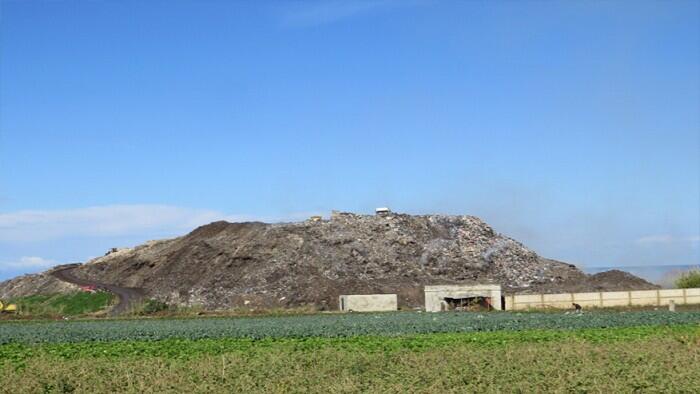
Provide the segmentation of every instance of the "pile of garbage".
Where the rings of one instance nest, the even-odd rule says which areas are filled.
[[[338,295],[346,294],[398,293],[401,307],[417,307],[423,304],[422,286],[435,284],[488,283],[500,284],[506,293],[555,292],[589,288],[593,291],[656,287],[637,278],[617,283],[602,281],[590,282],[590,277],[572,265],[541,257],[517,241],[497,233],[486,223],[474,216],[408,215],[383,211],[375,216],[334,211],[328,219],[313,217],[303,222],[270,224],[256,222],[242,223],[215,222],[201,227],[180,238],[150,242],[130,249],[120,249],[82,265],[72,273],[100,282],[143,289],[147,296],[172,304],[198,305],[208,309],[239,307],[246,308],[313,306],[322,309],[337,309]]]

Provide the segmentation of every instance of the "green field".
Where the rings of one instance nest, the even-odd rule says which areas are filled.
[[[157,340],[173,338],[195,339],[218,338],[255,338],[344,337],[362,335],[381,335],[390,336],[425,333],[466,332],[541,329],[576,329],[700,323],[700,311],[676,312],[659,312],[640,311],[636,312],[593,312],[580,314],[550,313],[516,313],[504,312],[479,314],[454,312],[436,313],[399,312],[393,313],[339,314],[245,318],[167,319],[110,320],[6,323],[0,324],[0,343],[21,342],[25,343],[136,340]]]
[[[55,317],[88,315],[101,312],[114,302],[114,297],[111,293],[105,292],[77,292],[68,294],[38,295],[16,298],[9,301],[18,305],[19,309],[19,316],[27,318]]]
[[[594,312],[581,315],[544,313],[441,313],[437,314],[417,313],[359,314],[253,318],[102,320],[97,321],[0,323],[0,376],[13,378],[0,386],[0,392],[280,392],[431,392],[695,392],[700,385],[700,312],[634,312],[624,313]]]

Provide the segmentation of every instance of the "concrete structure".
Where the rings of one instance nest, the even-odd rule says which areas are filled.
[[[372,294],[370,295],[341,295],[339,298],[339,309],[342,311],[366,312],[395,311],[398,309],[397,294]]]
[[[672,300],[676,305],[691,304],[700,304],[700,288],[693,289],[676,289],[600,292],[547,294],[517,295],[505,296],[505,310],[521,310],[541,308],[550,308],[571,309],[574,302],[584,307],[646,306],[667,306]]]
[[[388,214],[392,212],[391,211],[388,207],[380,207],[375,209],[375,214],[380,215]]]
[[[502,294],[500,285],[439,285],[437,286],[425,286],[425,310],[428,312],[436,312],[454,309],[455,305],[460,305],[464,302],[485,301],[488,306],[493,309],[498,310],[502,310],[501,298]]]

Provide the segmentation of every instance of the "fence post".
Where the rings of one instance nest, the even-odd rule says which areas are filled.
[[[685,287],[683,290],[683,304],[686,305],[687,303],[687,293]]]
[[[603,298],[603,292],[599,292],[599,305],[601,308],[604,307]]]
[[[628,295],[628,306],[632,306],[632,302],[631,291],[627,291]]]
[[[657,289],[657,306],[661,306],[660,294],[660,290]]]

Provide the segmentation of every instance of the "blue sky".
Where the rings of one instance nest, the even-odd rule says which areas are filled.
[[[311,1],[301,2],[159,1],[1,1],[0,5],[0,279],[101,255],[111,246],[132,246],[146,240],[183,234],[198,225],[218,219],[288,221],[335,209],[366,213],[385,205],[404,213],[475,214],[545,256],[585,266],[700,264],[700,2],[649,2]]]

